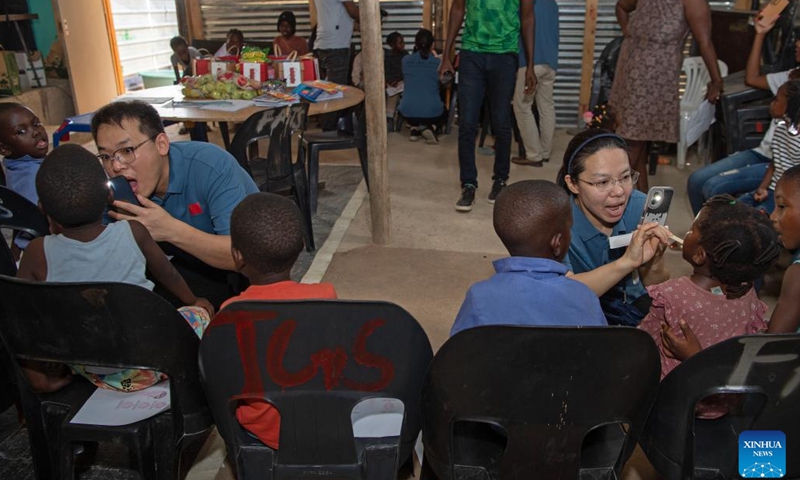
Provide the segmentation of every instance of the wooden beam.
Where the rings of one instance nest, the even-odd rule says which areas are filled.
[[[114,66],[115,74],[115,79],[117,94],[120,95],[126,91],[122,70],[122,65],[119,53],[119,48],[116,39],[116,33],[113,20],[113,12],[112,12],[110,0],[102,0],[108,35],[108,40],[110,45],[111,59]]]
[[[579,125],[583,114],[591,107],[588,105],[591,95],[591,88],[593,72],[595,42],[598,8],[598,0],[586,0],[585,27],[583,43],[583,51],[581,73],[581,82],[579,99],[578,120]]]
[[[188,27],[188,40],[191,45],[191,40],[200,39],[205,39],[205,35],[203,29],[203,21],[201,8],[199,0],[183,0],[185,11],[187,27]]]
[[[427,29],[433,31],[432,26],[432,10],[433,0],[424,0],[423,5],[423,13],[422,28]]]
[[[381,29],[379,0],[361,0],[359,3],[363,65],[369,65],[373,74],[365,76],[365,98],[368,156],[368,163],[372,233],[372,241],[380,246],[390,243],[391,221],[387,151],[387,125],[385,111],[385,91],[384,58]]]

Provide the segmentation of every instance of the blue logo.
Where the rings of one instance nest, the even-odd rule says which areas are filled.
[[[786,438],[784,433],[780,431],[762,431],[753,430],[742,432],[739,436],[739,473],[744,478],[780,478],[786,476]]]

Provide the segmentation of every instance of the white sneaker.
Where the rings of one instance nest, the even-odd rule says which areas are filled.
[[[427,128],[422,131],[422,136],[426,139],[426,143],[430,145],[434,145],[439,143],[437,138],[434,132]]]

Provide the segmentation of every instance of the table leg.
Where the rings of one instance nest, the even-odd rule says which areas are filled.
[[[207,124],[204,122],[194,122],[194,127],[190,131],[190,140],[197,141],[208,142],[207,128]]]
[[[220,132],[223,140],[224,148],[229,151],[230,148],[230,139],[229,135],[228,122],[219,122]]]

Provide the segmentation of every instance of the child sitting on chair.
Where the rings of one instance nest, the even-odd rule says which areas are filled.
[[[207,300],[195,296],[152,238],[145,226],[135,221],[120,221],[104,226],[102,220],[104,210],[110,202],[111,195],[106,174],[97,158],[84,148],[74,144],[65,144],[57,148],[46,157],[36,177],[36,184],[41,207],[50,222],[51,234],[31,241],[21,262],[17,276],[24,279],[51,282],[120,282],[138,285],[151,291],[155,285],[144,276],[147,269],[152,277],[188,306],[179,310],[200,338],[214,313],[213,308]],[[99,387],[127,391],[142,389],[159,382],[163,377],[159,372],[143,370],[123,370],[84,366],[71,366],[75,371]],[[35,391],[55,391],[69,381],[63,371],[56,375],[40,362],[32,362],[24,369]]]
[[[567,267],[561,263],[570,245],[572,221],[570,198],[565,191],[552,182],[541,180],[526,180],[509,185],[498,196],[494,207],[493,220],[495,230],[511,256],[493,262],[496,272],[493,276],[470,287],[451,330],[451,336],[465,329],[487,325],[554,326],[607,326],[597,295],[584,284],[566,277]]]
[[[269,193],[256,193],[248,196],[233,210],[231,218],[231,251],[237,270],[249,279],[251,286],[239,295],[223,303],[222,309],[236,301],[331,299],[338,298],[333,285],[325,283],[317,284],[303,284],[292,281],[290,276],[291,270],[304,247],[302,218],[299,210],[289,198]],[[241,425],[270,448],[277,449],[280,430],[280,414],[271,404],[261,401],[248,401],[237,408],[236,416]]]
[[[11,103],[0,103],[0,154],[4,157],[2,167],[5,174],[6,186],[35,204],[39,202],[35,184],[35,178],[49,147],[48,135],[36,114],[22,104],[10,102]],[[11,250],[15,260],[19,259],[20,251],[28,245],[30,238],[27,234],[21,233],[16,235]]]
[[[403,83],[403,67],[402,69],[403,58],[409,54],[405,49],[404,37],[400,33],[395,31],[389,34],[386,39],[386,43],[390,48],[384,50],[385,87],[399,88]],[[386,102],[386,112],[387,120],[393,120],[400,97],[399,93],[387,97]],[[390,123],[391,128],[394,125]]]
[[[288,55],[294,51],[299,56],[305,55],[309,52],[308,43],[306,39],[296,34],[296,19],[293,11],[285,11],[280,14],[277,24],[277,29],[280,34],[273,39],[273,48],[275,55]]]
[[[181,36],[175,36],[170,41],[170,46],[173,52],[170,58],[171,64],[175,73],[176,82],[180,81],[182,77],[193,76],[193,60],[200,58],[200,52],[196,48],[189,46],[185,38]]]
[[[683,258],[693,266],[693,274],[647,287],[653,302],[649,313],[638,326],[652,335],[661,353],[662,379],[681,362],[667,354],[662,345],[667,331],[676,336],[681,324],[688,325],[695,334],[700,344],[704,348],[735,336],[758,333],[766,329],[765,316],[768,307],[757,296],[753,286],[755,280],[762,277],[775,263],[781,250],[777,235],[766,216],[728,195],[722,195],[710,198],[701,210],[684,239]],[[698,410],[699,415],[711,408],[707,406]]]
[[[245,44],[244,35],[242,31],[233,27],[226,33],[226,42],[215,52],[214,57],[235,56],[239,56]]]
[[[739,201],[770,214],[774,209],[774,190],[784,171],[800,163],[800,98],[800,80],[790,80],[781,86],[770,105],[770,113],[775,123],[771,146],[772,154],[772,161],[766,171],[759,187],[754,191],[739,197]]]
[[[36,175],[42,162],[48,151],[49,145],[48,135],[36,114],[24,105],[17,103],[0,103],[0,152],[3,156],[3,167],[5,171],[7,187],[34,203],[38,203],[38,196],[36,192],[35,181]]]

